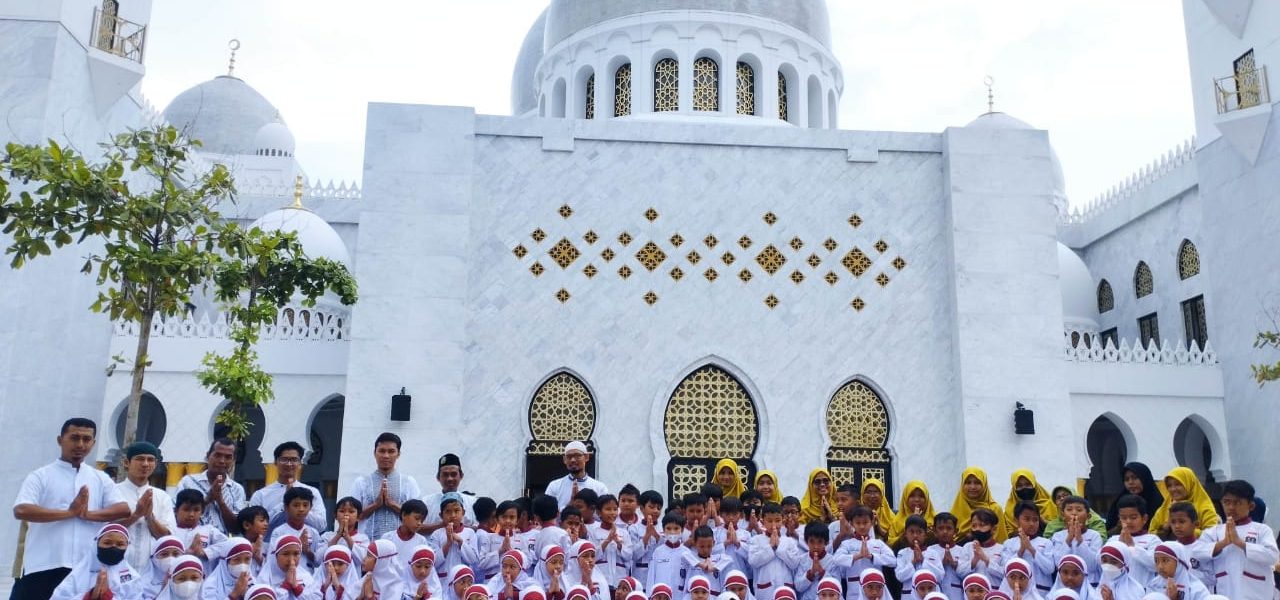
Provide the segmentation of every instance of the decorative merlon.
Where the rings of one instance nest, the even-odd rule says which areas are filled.
[[[344,342],[350,340],[350,318],[349,311],[291,305],[279,310],[276,324],[262,326],[261,340],[329,342]],[[158,317],[152,322],[151,333],[152,338],[229,340],[230,325],[228,316],[224,313],[200,315],[187,315],[181,318],[162,319]],[[140,329],[138,322],[114,322],[114,336],[119,337],[137,337]]]
[[[1127,178],[1082,207],[1076,206],[1063,218],[1062,225],[1076,225],[1086,223],[1100,216],[1169,173],[1194,159],[1196,138],[1192,137],[1155,160],[1139,169]]]
[[[1145,347],[1137,338],[1131,345],[1127,340],[1121,340],[1118,348],[1108,339],[1105,346],[1097,343],[1098,337],[1093,337],[1094,343],[1088,346],[1082,342],[1072,345],[1072,339],[1068,335],[1065,346],[1065,359],[1071,362],[1090,363],[1153,364],[1175,366],[1212,366],[1218,364],[1218,357],[1210,342],[1206,341],[1203,351],[1194,340],[1189,346],[1180,340],[1174,343],[1166,339],[1158,346],[1153,343]]]

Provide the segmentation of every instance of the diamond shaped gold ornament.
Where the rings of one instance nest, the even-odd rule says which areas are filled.
[[[566,238],[562,238],[550,251],[549,253],[553,260],[563,269],[567,269],[580,255],[578,249]]]

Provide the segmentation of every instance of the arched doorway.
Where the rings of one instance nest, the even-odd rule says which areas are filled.
[[[759,434],[759,421],[754,402],[745,388],[735,377],[719,367],[708,365],[695,370],[680,383],[670,397],[664,417],[664,434],[670,458],[667,465],[668,497],[674,499],[686,494],[697,492],[710,478],[710,471],[720,459],[729,458],[736,461],[748,482],[752,479],[756,470],[753,460]]]
[[[140,401],[135,440],[149,442],[160,448],[166,433],[167,427],[167,416],[161,403],[152,393],[144,391]],[[125,398],[117,412],[114,427],[116,447],[120,449],[120,456],[122,460],[129,399]],[[165,463],[160,461],[150,479],[152,485],[163,488],[167,471]],[[108,465],[108,471],[113,471],[120,463]]]
[[[246,417],[251,424],[248,436],[237,443],[236,462],[234,469],[234,480],[243,485],[248,497],[265,485],[265,468],[260,448],[265,432],[265,416],[259,406],[252,406],[246,412]],[[215,423],[213,430],[213,438],[225,437],[229,430],[226,426]],[[223,407],[219,407],[220,413]]]
[[[1097,417],[1088,430],[1086,441],[1086,450],[1092,466],[1085,487],[1085,494],[1097,513],[1107,514],[1113,502],[1124,493],[1123,478],[1123,469],[1129,451],[1123,434],[1115,422],[1105,415]]]
[[[532,438],[525,451],[525,494],[530,497],[534,494],[543,492],[551,481],[564,475],[563,455],[565,446],[572,441],[583,441],[591,453],[586,469],[588,474],[594,477],[596,473],[597,451],[591,438],[596,423],[596,406],[591,392],[579,378],[562,370],[548,378],[536,391],[530,403],[528,421]]]
[[[853,380],[840,388],[829,401],[825,417],[826,427],[831,444],[827,452],[827,467],[836,486],[852,483],[860,488],[865,479],[878,479],[885,484],[885,500],[891,503],[894,486],[892,475],[892,461],[887,446],[890,429],[888,414],[883,398],[869,385],[860,380]]]
[[[1212,447],[1208,434],[1199,422],[1191,418],[1186,418],[1179,425],[1174,434],[1174,453],[1178,464],[1190,468],[1204,485],[1205,489],[1215,501],[1220,497],[1221,487],[1214,477],[1212,468],[1214,459]]]
[[[334,515],[335,503],[338,497],[338,485],[341,450],[343,416],[345,408],[345,398],[339,394],[332,394],[313,414],[309,428],[309,441],[311,449],[300,477],[304,482],[320,490],[326,504],[326,514]]]

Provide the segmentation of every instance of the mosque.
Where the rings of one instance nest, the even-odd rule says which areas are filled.
[[[1075,483],[1097,500],[1116,496],[1125,461],[1143,461],[1159,474],[1182,463],[1210,482],[1249,477],[1266,498],[1280,497],[1276,392],[1254,382],[1249,366],[1268,359],[1252,342],[1276,307],[1280,158],[1265,67],[1280,60],[1280,0],[1183,0],[1198,134],[1093,201],[1069,210],[1061,167],[1046,132],[998,111],[935,133],[841,130],[837,106],[847,83],[824,0],[553,0],[531,28],[514,65],[511,116],[481,115],[466,107],[370,104],[362,186],[313,183],[282,112],[233,72],[200,83],[155,112],[139,94],[150,0],[56,0],[0,9],[0,50],[10,86],[0,90],[4,140],[66,139],[83,147],[125,128],[167,121],[205,142],[198,163],[231,165],[241,194],[233,218],[298,233],[307,252],[349,264],[361,285],[358,305],[286,306],[259,346],[264,366],[275,376],[275,400],[262,408],[235,473],[251,490],[272,478],[271,448],[292,439],[309,448],[303,479],[333,496],[370,468],[373,437],[390,430],[405,439],[403,468],[431,489],[436,456],[459,453],[469,489],[506,497],[546,485],[568,440],[585,440],[595,452],[590,468],[608,484],[682,492],[700,485],[717,458],[735,458],[747,473],[773,468],[785,490],[799,490],[810,468],[827,465],[838,482],[926,480],[937,498],[951,498],[965,465],[984,466],[1003,499],[1006,474],[1026,465],[1045,482]],[[73,413],[98,418],[101,462],[118,453],[130,380],[102,374],[110,356],[133,351],[139,331],[87,311],[95,287],[69,254],[3,274],[0,303],[25,324],[0,330],[0,416],[26,425],[6,436],[5,480],[14,481],[49,458],[57,425]],[[219,307],[198,299],[187,317],[155,324],[139,436],[161,445],[169,485],[203,461],[220,404],[191,377],[203,353],[230,345]],[[7,521],[0,537],[0,564],[11,560],[16,524]]]

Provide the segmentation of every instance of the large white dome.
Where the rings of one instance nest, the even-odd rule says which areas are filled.
[[[1097,332],[1099,325],[1099,315],[1097,307],[1095,283],[1087,267],[1081,258],[1067,246],[1058,241],[1057,250],[1061,293],[1065,328],[1070,331]]]
[[[613,19],[640,13],[663,11],[698,10],[740,13],[774,20],[793,27],[814,38],[829,49],[831,40],[829,16],[825,0],[553,0],[546,14],[544,46],[547,50],[576,33],[591,26]]]
[[[529,30],[523,43],[513,70],[511,94],[512,114],[516,116],[522,115],[538,108],[538,93],[535,72],[544,54],[543,45],[547,12],[544,10]]]
[[[265,231],[295,232],[308,258],[326,258],[350,266],[349,254],[343,241],[334,229],[323,219],[308,209],[300,207],[286,207],[267,214],[255,221],[250,227],[257,227]]]
[[[973,129],[997,129],[1036,130],[1037,128],[1021,120],[1002,112],[988,112],[978,117],[965,127]],[[1065,177],[1061,161],[1054,148],[1050,144],[1050,155],[1053,172],[1054,196],[1053,201],[1060,214],[1065,215],[1068,204],[1068,198],[1066,191]]]
[[[296,149],[296,141],[289,128],[282,123],[274,122],[265,125],[256,133],[253,145],[253,154],[260,156],[283,157],[293,157]]]
[[[229,76],[219,76],[182,92],[163,110],[163,116],[170,124],[202,142],[205,151],[223,154],[252,154],[256,134],[268,123],[284,123],[278,110],[262,95],[242,80]]]

